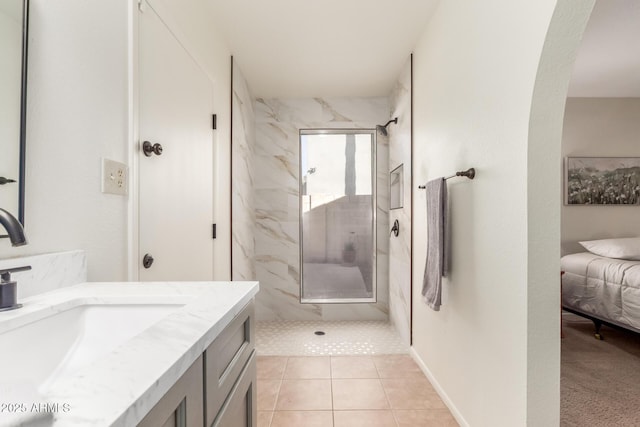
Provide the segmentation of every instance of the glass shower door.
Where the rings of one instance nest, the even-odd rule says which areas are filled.
[[[300,202],[301,220],[300,224],[301,254],[301,302],[317,303],[362,302],[376,302],[375,260],[375,132],[370,130],[300,131]]]

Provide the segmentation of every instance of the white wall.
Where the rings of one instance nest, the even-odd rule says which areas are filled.
[[[134,0],[102,1],[65,0],[61,1],[32,0],[29,57],[26,206],[26,230],[30,245],[17,249],[1,242],[0,257],[75,249],[86,249],[89,280],[125,280],[127,276],[128,252],[128,198],[100,193],[101,158],[105,157],[130,164],[132,159],[131,146],[134,89],[132,85],[134,25],[137,14]],[[215,103],[219,126],[216,135],[217,164],[215,168],[218,174],[214,187],[220,189],[214,196],[219,237],[215,244],[215,279],[224,280],[230,278],[229,263],[230,232],[229,227],[229,192],[230,66],[229,53],[207,21],[208,5],[203,0],[159,0],[153,3],[165,7],[172,19],[172,28],[209,75],[214,83]]]
[[[562,149],[562,157],[640,157],[640,98],[568,98],[565,110]],[[585,251],[576,241],[615,237],[627,237],[640,235],[640,206],[575,206],[562,205],[562,254]]]
[[[530,128],[530,117],[540,82],[539,70],[542,49],[558,52],[544,42],[557,1],[517,2],[494,0],[482,2],[455,0],[441,3],[414,52],[414,158],[413,351],[461,424],[475,426],[550,426],[559,424],[559,294],[557,287],[559,204],[554,197],[559,191],[559,184],[543,187],[535,183],[538,173],[559,174],[560,134],[541,133],[558,137],[530,147],[530,133],[537,135],[538,128]],[[426,252],[426,231],[425,193],[416,185],[470,167],[477,168],[475,181],[459,178],[448,181],[449,191],[452,250],[451,273],[443,282],[443,304],[440,312],[431,311],[420,299]],[[567,8],[556,19],[560,26],[574,18]],[[557,64],[568,82],[569,68],[563,63]],[[559,1],[581,11],[579,1]],[[536,237],[534,228],[538,226],[543,240]],[[566,87],[550,85],[561,93]],[[565,55],[570,61],[571,49]]]

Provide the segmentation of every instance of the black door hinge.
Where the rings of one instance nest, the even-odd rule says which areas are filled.
[[[212,224],[212,238],[215,239],[216,239],[216,224]]]
[[[217,128],[217,116],[218,115],[214,114],[212,116],[212,129],[216,130]]]

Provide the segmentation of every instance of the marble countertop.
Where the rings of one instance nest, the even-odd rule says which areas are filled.
[[[124,283],[85,283],[45,293],[22,300],[24,306],[18,310],[0,313],[0,333],[17,326],[82,304],[118,304],[167,303],[184,304],[149,328],[129,340],[104,357],[57,382],[42,396],[42,400],[56,409],[53,414],[36,421],[38,413],[31,420],[38,425],[65,426],[135,426],[212,342],[258,291],[258,282],[128,282]],[[29,425],[16,422],[9,425]],[[0,425],[6,425],[0,417]]]

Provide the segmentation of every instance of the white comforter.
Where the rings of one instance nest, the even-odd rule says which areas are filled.
[[[563,305],[622,325],[640,329],[640,261],[633,261],[607,258],[585,252],[564,256],[561,261],[562,270],[566,272],[563,277],[562,301]]]

